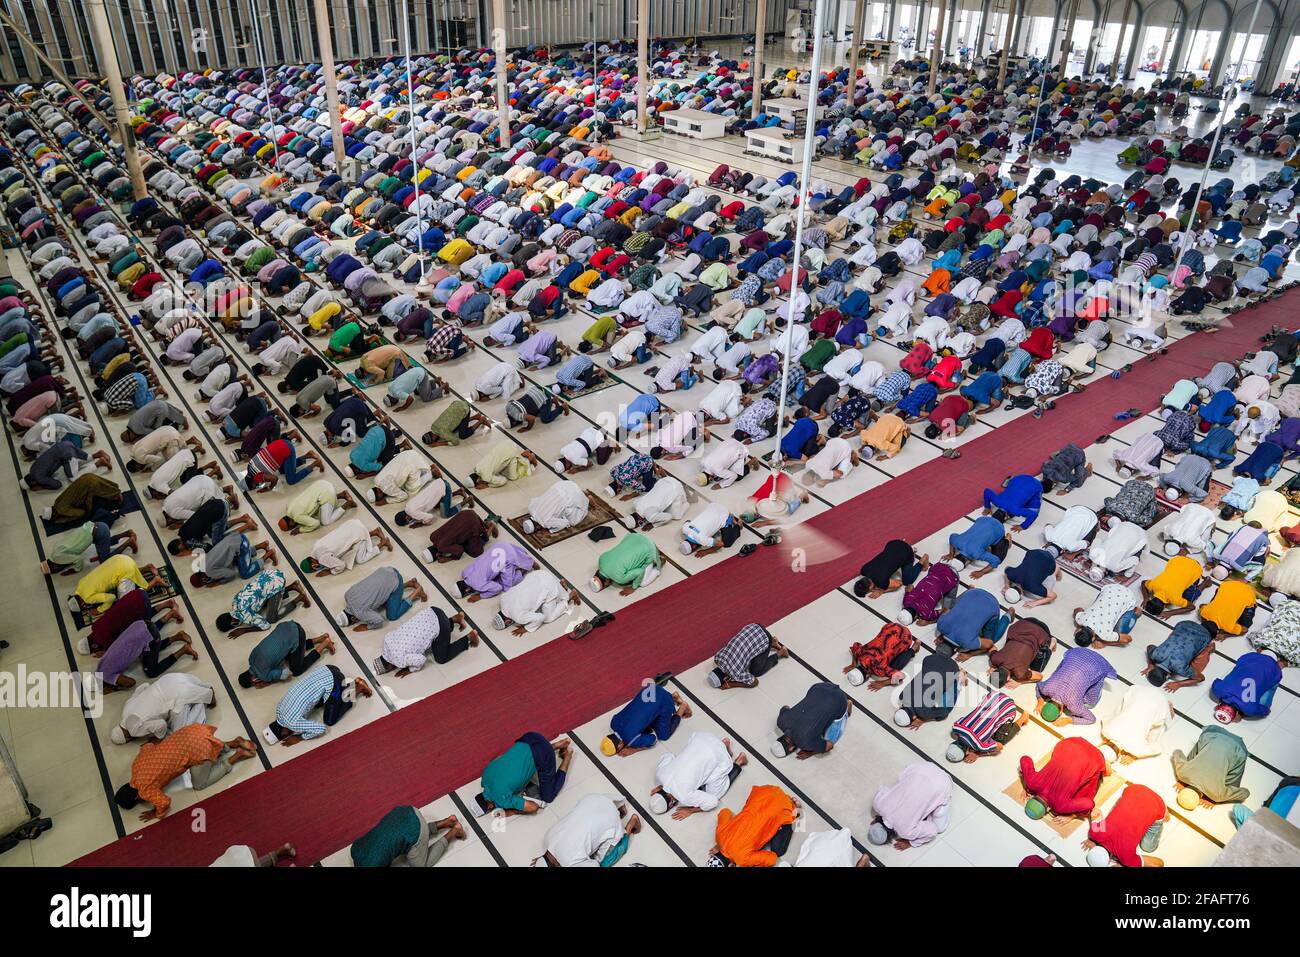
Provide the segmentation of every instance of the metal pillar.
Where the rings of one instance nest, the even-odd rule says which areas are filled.
[[[1013,30],[1019,14],[1023,11],[1025,0],[1008,0],[1008,5],[1004,35],[1004,40],[1000,58],[998,76],[996,89],[1000,92],[1005,89],[1005,82],[1010,51],[1013,41]]]
[[[506,38],[507,32],[504,0],[492,0],[492,42],[494,57],[496,100],[499,117],[498,122],[498,144],[502,150],[508,150],[510,146],[510,110],[506,58]]]
[[[333,31],[330,19],[327,0],[313,0],[317,38],[324,80],[331,128],[332,146],[336,171],[341,171],[345,157],[345,144],[341,121],[341,109],[338,94],[336,69],[333,48]]]
[[[647,93],[650,80],[648,70],[649,20],[649,0],[637,0],[637,82],[636,91],[637,129],[639,133],[644,133],[648,127],[647,112]]]
[[[1217,85],[1218,78],[1222,73],[1224,64],[1234,33],[1229,23],[1221,33],[1212,58],[1208,76],[1209,85],[1213,87]],[[1249,42],[1249,35],[1246,40]]]
[[[751,61],[751,118],[756,118],[761,110],[763,71],[763,56],[765,41],[767,13],[767,0],[757,0],[757,6],[755,24],[754,54]]]
[[[931,51],[930,62],[930,72],[927,84],[927,94],[933,94],[936,88],[940,62],[943,56],[944,44],[944,29],[947,6],[946,0],[942,0],[938,5],[938,14],[935,35],[935,41]]]
[[[868,4],[866,0],[855,0],[853,35],[853,41],[850,48],[848,82],[848,106],[850,113],[854,109],[856,101],[857,74],[860,50],[862,45],[865,40],[864,33],[865,16]]]
[[[409,0],[402,0],[403,28],[403,35],[405,51],[405,66],[408,88],[408,109],[410,113],[408,120],[409,143],[413,168],[413,205],[419,228],[417,239],[417,253],[420,264],[420,278],[423,283],[426,271],[426,255],[423,243],[424,224],[420,200],[420,166],[417,159],[417,145],[413,73],[411,62],[410,15]]]
[[[87,0],[91,25],[95,38],[99,60],[104,69],[106,81],[113,103],[116,122],[135,200],[144,198],[148,193],[136,145],[133,129],[130,124],[130,114],[122,75],[110,27],[104,0]]]
[[[1068,61],[1072,46],[1072,36],[1076,25],[1079,0],[1073,0],[1066,26],[1065,36],[1062,40],[1062,46],[1059,66],[1062,80],[1067,74]]]
[[[1120,30],[1117,40],[1115,51],[1108,72],[1108,80],[1113,82],[1116,77],[1120,61],[1125,55],[1124,43],[1128,27],[1128,22],[1132,5],[1132,0],[1125,0],[1121,21]],[[1125,70],[1125,76],[1127,76],[1127,70]]]

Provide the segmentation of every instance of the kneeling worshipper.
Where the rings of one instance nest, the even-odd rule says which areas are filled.
[[[1158,533],[1159,537],[1164,540],[1164,552],[1171,557],[1180,555],[1184,549],[1189,553],[1202,554],[1213,548],[1212,538],[1216,528],[1216,517],[1214,512],[1199,503],[1188,503],[1181,508],[1178,513],[1169,520],[1161,523]]]
[[[1147,598],[1144,608],[1147,613],[1164,619],[1191,611],[1207,580],[1202,565],[1188,556],[1176,556],[1169,559],[1159,574],[1143,583],[1143,590]]]
[[[726,807],[719,810],[715,831],[715,844],[709,855],[707,867],[773,867],[788,849],[794,834],[794,824],[799,816],[799,804],[777,785],[758,785],[752,788],[741,810],[737,813]]]
[[[659,577],[664,558],[652,540],[639,532],[629,532],[616,544],[602,553],[598,559],[596,572],[590,584],[593,591],[598,592],[608,585],[621,585],[620,596],[630,596],[636,589],[647,586]]]
[[[893,839],[893,846],[900,851],[931,842],[946,829],[950,817],[953,783],[951,776],[930,761],[918,761],[904,767],[895,783],[882,786],[872,800],[873,819],[866,835],[870,844],[881,846]]]
[[[1215,643],[1211,632],[1198,622],[1184,621],[1175,626],[1167,637],[1157,646],[1148,646],[1146,650],[1147,665],[1142,672],[1153,686],[1171,691],[1200,684],[1204,679],[1204,670],[1215,648]]]
[[[794,865],[796,867],[840,868],[871,867],[870,856],[866,853],[858,854],[853,844],[852,832],[845,827],[834,830],[817,832],[806,835]]]
[[[989,650],[989,682],[996,688],[1012,688],[1022,683],[1034,683],[1042,680],[1042,673],[1057,645],[1046,625],[1038,619],[1030,618],[1022,619],[1016,618],[1007,629],[1005,641],[1001,647]]]
[[[634,814],[623,821],[628,809],[626,799],[600,794],[588,794],[579,799],[572,809],[549,828],[545,834],[543,859],[549,867],[612,867],[626,854],[632,836],[641,830],[640,818]]]
[[[145,617],[127,626],[113,641],[96,663],[95,670],[102,683],[104,693],[134,688],[135,680],[123,672],[140,661],[144,675],[152,679],[162,675],[183,657],[189,657],[197,661],[199,657],[192,647],[192,640],[183,630],[165,638],[160,633],[159,626]],[[178,650],[164,657],[164,652],[174,644],[179,644]]]
[[[648,804],[651,813],[661,815],[672,809],[674,820],[683,820],[696,813],[713,811],[740,774],[748,759],[743,752],[733,756],[731,742],[711,732],[693,732],[680,753],[664,755],[657,764],[655,772],[655,786],[650,793]]]
[[[1274,812],[1277,816],[1292,824],[1296,824],[1300,819],[1300,777],[1292,776],[1283,776],[1271,795],[1264,803],[1263,807]],[[1230,818],[1236,828],[1241,828],[1254,812],[1243,805],[1236,805],[1231,809]]]
[[[303,740],[310,740],[322,736],[352,708],[357,698],[371,698],[373,691],[362,677],[347,679],[335,665],[319,666],[295,679],[286,690],[276,708],[276,718],[262,733],[267,743],[291,746]],[[308,716],[319,707],[323,709],[322,721],[316,721]]]
[[[573,755],[573,744],[566,738],[551,742],[538,732],[526,732],[509,749],[486,766],[480,781],[481,789],[470,809],[478,818],[498,808],[507,816],[518,814],[534,814],[555,800],[563,786]]]
[[[685,488],[681,481],[671,476],[667,476],[657,481],[654,486],[636,499],[633,506],[632,519],[640,531],[651,531],[656,526],[681,519],[689,509],[689,502]]]
[[[1202,622],[1215,638],[1220,635],[1235,636],[1243,634],[1254,620],[1257,601],[1257,593],[1252,585],[1240,580],[1230,579],[1220,583],[1211,599],[1198,609]]]
[[[691,716],[692,711],[679,694],[667,692],[659,681],[646,678],[632,700],[615,714],[610,720],[611,732],[601,739],[600,750],[606,756],[626,756],[641,750],[653,748],[657,742],[668,740],[683,720]]]
[[[1300,666],[1300,600],[1280,598],[1276,592],[1270,600],[1274,610],[1264,625],[1248,633],[1247,639],[1256,651],[1272,653],[1282,668]]]
[[[1047,459],[1041,467],[1042,478],[1041,485],[1044,492],[1055,490],[1058,495],[1064,495],[1071,491],[1080,488],[1092,473],[1092,467],[1087,461],[1084,453],[1075,443],[1070,443]]]
[[[983,506],[985,515],[992,514],[1002,523],[1008,518],[1018,518],[1023,520],[1012,528],[1016,531],[1031,526],[1038,516],[1041,505],[1042,485],[1038,479],[1033,476],[1021,474],[1007,478],[999,492],[992,489],[984,489]]]
[[[1132,639],[1130,633],[1142,611],[1142,603],[1126,585],[1118,583],[1108,583],[1101,588],[1087,609],[1075,609],[1073,617],[1076,626],[1073,638],[1077,646],[1084,647],[1126,646]]]
[[[890,621],[882,627],[875,637],[865,644],[855,642],[850,648],[851,662],[843,670],[850,685],[859,686],[871,678],[871,690],[878,690],[904,678],[902,670],[914,657],[919,643],[905,625]]]
[[[924,577],[912,586],[906,587],[901,608],[896,618],[897,622],[908,627],[914,623],[931,624],[953,607],[960,582],[957,572],[951,563],[939,562],[930,565]]]
[[[1025,806],[1026,814],[1033,819],[1040,819],[1049,812],[1058,815],[1072,815],[1092,812],[1102,778],[1109,772],[1104,756],[1097,746],[1082,737],[1064,737],[1056,743],[1046,764],[1037,770],[1030,755],[1021,755],[1020,772],[1025,789],[1031,796]]]
[[[964,531],[951,533],[949,537],[949,551],[943,560],[957,572],[963,571],[966,561],[984,563],[985,567],[973,573],[973,577],[980,578],[997,568],[1006,557],[1010,544],[1010,536],[1002,522],[995,517],[986,515],[978,518]]]
[[[339,493],[328,479],[320,479],[309,484],[290,501],[284,516],[279,519],[278,528],[291,534],[310,533],[332,524],[342,517],[346,508],[356,505],[348,492]]]
[[[1054,546],[1062,555],[1075,555],[1087,550],[1095,537],[1099,526],[1099,519],[1094,509],[1081,505],[1074,505],[1067,509],[1059,522],[1045,525],[1042,532],[1045,545]]]
[[[588,515],[590,504],[585,491],[572,480],[559,479],[540,495],[533,498],[529,504],[529,513],[519,525],[525,534],[534,534],[539,527],[554,535],[581,523]]]
[[[245,689],[266,686],[300,676],[315,664],[323,654],[334,654],[335,646],[329,636],[323,634],[310,639],[301,625],[291,620],[280,623],[252,649],[248,656],[249,668],[238,676],[239,685]]]
[[[770,749],[775,757],[784,757],[793,750],[801,760],[816,754],[829,753],[839,739],[852,709],[851,701],[839,686],[829,682],[820,682],[811,686],[801,701],[794,705],[781,707],[776,722],[780,735]]]
[[[335,623],[342,629],[353,625],[358,632],[377,629],[383,626],[385,621],[398,621],[412,606],[412,602],[426,602],[428,595],[416,579],[405,580],[400,572],[392,566],[385,566],[374,571],[364,579],[349,587],[344,594],[344,609],[335,615]],[[411,594],[409,601],[405,594],[409,590]]]
[[[1189,812],[1199,805],[1208,808],[1219,803],[1240,803],[1246,800],[1251,792],[1240,785],[1249,759],[1248,748],[1242,739],[1225,728],[1215,725],[1208,725],[1202,729],[1198,739],[1190,752],[1177,749],[1170,756],[1175,778],[1181,786],[1177,796],[1178,805]]]
[[[469,508],[473,501],[468,490],[457,488],[435,468],[432,472],[431,481],[407,499],[402,509],[393,517],[399,526],[419,527],[432,524],[436,518],[450,519],[464,508]],[[458,499],[460,504],[455,504]]]
[[[435,865],[444,856],[452,841],[465,839],[467,834],[455,815],[429,823],[417,807],[401,805],[388,812],[369,830],[352,844],[350,854],[353,866],[361,868],[394,867],[427,867]]]
[[[913,546],[901,539],[895,539],[886,543],[878,554],[863,564],[853,588],[855,596],[875,599],[884,594],[914,585],[920,576],[929,566],[929,555],[917,556]]]
[[[706,679],[711,687],[723,690],[734,688],[752,688],[757,686],[759,677],[771,669],[779,659],[788,656],[788,652],[783,645],[762,626],[756,623],[751,623],[742,627],[714,656],[715,667],[710,671]]]
[[[122,785],[115,794],[116,805],[125,810],[131,810],[143,800],[152,807],[139,815],[144,822],[165,817],[171,806],[171,799],[164,790],[176,778],[187,775],[190,788],[196,791],[206,789],[224,777],[235,764],[256,756],[256,747],[247,738],[237,737],[225,742],[216,736],[216,727],[206,724],[192,724],[172,732],[160,741],[145,741],[133,762],[129,783]]]
[[[1148,544],[1147,534],[1142,526],[1112,515],[1107,518],[1107,531],[1095,540],[1087,552],[1090,565],[1088,573],[1091,580],[1099,584],[1108,576],[1115,577],[1124,585],[1130,584],[1135,576],[1142,555]]]
[[[1174,716],[1174,708],[1167,695],[1148,685],[1135,684],[1128,687],[1121,699],[1119,707],[1101,722],[1101,737],[1115,748],[1120,764],[1127,764],[1136,759],[1151,757],[1162,753],[1161,742]]]
[[[507,592],[522,581],[526,573],[535,567],[536,559],[520,546],[510,542],[493,544],[492,550],[477,557],[465,568],[456,584],[460,595],[472,603]]]
[[[1140,784],[1129,783],[1104,818],[1095,813],[1090,821],[1088,838],[1082,844],[1087,850],[1087,864],[1096,867],[1110,866],[1112,859],[1127,867],[1161,867],[1164,863],[1158,858],[1148,855],[1158,847],[1164,823],[1169,820],[1169,813],[1164,801],[1150,788]],[[1149,852],[1140,855],[1139,850]]]
[[[973,763],[981,757],[999,755],[1005,746],[1028,721],[1028,715],[1021,711],[1009,696],[999,691],[991,691],[969,714],[955,722],[951,732],[954,739],[945,752],[945,758],[951,763]]]
[[[114,744],[124,744],[129,740],[146,739],[151,738],[161,740],[169,733],[192,724],[206,723],[207,708],[216,705],[215,691],[211,685],[189,674],[175,672],[162,675],[155,680],[137,685],[124,705],[121,718],[109,733]]]
[[[386,462],[373,479],[373,486],[365,491],[367,500],[378,505],[404,503],[433,480],[433,468],[423,451],[408,448],[399,452]]]
[[[340,574],[377,557],[382,549],[393,550],[393,544],[381,528],[370,530],[358,519],[350,519],[342,522],[317,539],[313,545],[309,556],[300,563],[301,571],[308,574],[314,573],[319,577]]]
[[[1042,548],[1026,549],[1019,564],[1004,570],[1003,596],[1008,603],[1013,605],[1028,597],[1023,607],[1029,609],[1055,601],[1057,596],[1053,586],[1064,574],[1056,562],[1059,552],[1053,544]]]
[[[741,520],[730,512],[724,504],[712,502],[693,518],[684,521],[681,528],[682,540],[677,547],[684,556],[693,554],[698,558],[705,557],[734,544],[741,535],[742,527]]]
[[[936,636],[953,648],[959,661],[963,661],[977,653],[990,651],[997,643],[1009,624],[1009,617],[1002,614],[997,598],[991,593],[979,588],[971,588],[961,594],[950,609],[937,620]]]
[[[459,612],[450,617],[437,607],[425,607],[410,619],[385,634],[380,658],[375,662],[376,673],[396,672],[395,677],[404,677],[423,668],[431,654],[436,664],[445,664],[469,648],[478,646],[480,639],[476,630],[470,629],[461,637],[453,641],[451,636],[457,631],[465,631],[467,627],[465,615]]]
[[[1076,647],[1067,649],[1060,664],[1052,674],[1037,684],[1038,712],[1046,721],[1087,725],[1097,720],[1091,709],[1100,699],[1104,683],[1108,679],[1119,679],[1113,666],[1099,653],[1089,648]]]
[[[576,590],[570,588],[548,569],[536,568],[527,572],[519,582],[501,595],[499,612],[494,616],[493,625],[499,630],[512,627],[512,634],[519,637],[535,631],[542,625],[557,620],[572,606],[580,603],[580,597]]]
[[[937,651],[929,654],[923,659],[919,671],[900,690],[897,703],[898,707],[893,717],[894,723],[901,728],[913,730],[920,727],[924,722],[946,720],[959,699],[961,689],[967,682],[966,674],[951,655]]]
[[[430,547],[423,550],[422,557],[427,562],[450,562],[466,556],[473,558],[482,556],[488,540],[499,536],[499,528],[492,518],[485,520],[472,510],[466,509],[454,514],[430,534]]]
[[[1229,724],[1241,718],[1260,718],[1269,715],[1275,693],[1282,680],[1282,669],[1277,658],[1271,651],[1248,652],[1239,656],[1229,674],[1212,681],[1210,692],[1212,697],[1219,702],[1214,711],[1215,718],[1222,724]]]
[[[515,443],[506,439],[491,447],[475,465],[468,477],[476,490],[505,487],[509,482],[518,481],[528,476],[537,463],[536,455],[528,450],[521,450]]]
[[[91,567],[79,580],[70,601],[70,609],[75,611],[80,607],[92,607],[99,613],[105,612],[118,600],[135,588],[147,593],[152,588],[164,584],[156,568],[151,565],[139,566],[133,557],[123,554],[117,554]]]

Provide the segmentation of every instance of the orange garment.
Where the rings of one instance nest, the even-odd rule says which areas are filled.
[[[154,806],[158,817],[164,816],[170,808],[171,799],[163,792],[166,785],[192,767],[217,759],[224,748],[223,742],[216,737],[216,727],[208,724],[194,724],[181,728],[159,741],[146,741],[132,764],[130,783],[142,799]]]
[[[922,285],[933,297],[950,291],[951,283],[951,273],[947,268],[939,267],[931,272]]]
[[[774,837],[779,829],[795,820],[793,800],[780,787],[773,785],[762,785],[753,787],[741,811],[736,814],[726,807],[719,811],[715,838],[720,853],[738,867],[772,867],[778,862],[778,856],[773,852],[765,849],[765,845]]]
[[[1212,623],[1221,631],[1231,635],[1241,635],[1245,629],[1238,620],[1244,611],[1256,604],[1256,594],[1253,587],[1243,581],[1229,580],[1219,585],[1213,598],[1200,609],[1202,619]]]
[[[1159,575],[1147,582],[1147,589],[1151,595],[1170,607],[1181,608],[1187,607],[1188,601],[1184,596],[1184,592],[1203,577],[1203,568],[1197,561],[1185,556],[1175,556],[1169,560]]]

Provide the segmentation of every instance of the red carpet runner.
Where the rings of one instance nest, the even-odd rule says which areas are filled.
[[[724,640],[749,621],[771,624],[826,594],[854,576],[861,563],[892,537],[918,541],[955,521],[978,505],[984,488],[1011,473],[1035,473],[1049,455],[1072,440],[1083,448],[1118,427],[1113,414],[1131,407],[1152,410],[1175,380],[1203,375],[1217,361],[1259,349],[1258,337],[1284,321],[1299,292],[1232,316],[1231,329],[1187,336],[1153,361],[1142,361],[1118,380],[1108,378],[1064,399],[1041,420],[1026,415],[963,447],[960,460],[936,459],[809,520],[808,525],[845,548],[844,557],[794,573],[786,546],[766,548],[747,558],[726,560],[618,613],[616,621],[581,642],[556,640],[367,725],[335,734],[330,742],[279,767],[258,774],[203,801],[207,830],[195,834],[188,812],[180,812],[73,862],[85,866],[206,866],[232,844],[249,844],[262,853],[287,841],[297,844],[299,865],[310,864],[350,843],[396,804],[421,806],[478,777],[485,763],[529,729],[551,736],[582,724],[629,699],[645,675],[687,669],[712,656]]]

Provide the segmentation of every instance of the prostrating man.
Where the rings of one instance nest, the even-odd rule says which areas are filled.
[[[1009,696],[999,691],[990,691],[971,713],[955,722],[951,732],[954,740],[945,753],[945,758],[951,763],[973,763],[981,757],[999,755],[1005,746],[1028,721],[1028,716],[1018,708]]]
[[[574,753],[572,744],[566,737],[551,742],[538,732],[527,732],[501,755],[489,762],[481,778],[481,789],[470,808],[478,818],[498,808],[507,816],[536,813],[556,798],[562,788]]]
[[[793,826],[799,815],[799,804],[776,785],[758,785],[753,788],[739,813],[723,807],[719,812],[715,832],[715,844],[710,852],[708,867],[773,867],[788,849],[793,836]]]
[[[660,680],[645,679],[633,699],[611,718],[611,732],[602,739],[600,749],[605,756],[626,756],[641,750],[653,748],[657,742],[668,740],[683,720],[690,717],[692,712],[679,693],[670,693],[665,690]]]
[[[1022,619],[1018,618],[1007,628],[1005,641],[1002,646],[989,651],[989,681],[994,687],[1011,689],[1022,683],[1034,683],[1042,680],[1042,673],[1057,645],[1045,624],[1034,618]]]
[[[555,534],[577,525],[587,518],[590,506],[587,494],[577,483],[567,479],[559,479],[544,492],[531,500],[529,504],[529,515],[522,520],[520,527],[525,534],[533,534],[540,527],[550,533]]]
[[[381,550],[393,551],[393,544],[381,527],[370,530],[358,519],[349,519],[341,522],[316,540],[308,557],[304,558],[300,564],[300,570],[306,574],[315,573],[319,578],[340,574],[377,557]]]
[[[855,582],[853,588],[855,595],[872,599],[899,589],[912,586],[929,566],[929,555],[917,556],[913,546],[901,539],[894,539],[886,543],[878,554],[869,560],[861,567],[859,580]]]
[[[801,701],[794,705],[781,707],[776,722],[780,735],[770,749],[775,757],[783,757],[794,750],[801,761],[815,754],[829,753],[842,735],[844,727],[852,710],[852,703],[843,690],[831,682],[819,682],[812,685]]]
[[[130,740],[151,738],[161,740],[169,733],[189,725],[206,723],[207,709],[216,705],[215,691],[211,685],[194,676],[179,672],[160,675],[156,680],[138,684],[124,705],[121,719],[110,732],[110,740],[120,745]]]
[[[150,741],[143,744],[132,765],[130,780],[116,791],[115,801],[124,810],[134,809],[142,799],[153,806],[140,815],[140,820],[147,821],[164,817],[170,809],[171,799],[164,790],[173,780],[188,772],[191,787],[195,790],[203,790],[223,778],[235,764],[256,756],[256,748],[247,738],[238,737],[225,741],[217,738],[215,726],[195,723],[173,732],[160,741]]]
[[[920,670],[900,690],[898,697],[898,709],[892,717],[896,726],[914,731],[926,722],[946,720],[958,701],[960,690],[967,682],[966,674],[950,654],[936,651],[927,655],[922,661]]]
[[[521,637],[559,618],[571,607],[580,603],[580,594],[546,568],[535,568],[526,573],[519,582],[501,595],[499,612],[494,616],[493,624],[499,631],[510,627],[515,637]]]
[[[859,686],[869,679],[871,691],[880,690],[903,678],[902,670],[913,658],[920,644],[905,625],[889,621],[880,630],[875,637],[865,644],[854,642],[850,649],[851,663],[843,669],[851,686]]]
[[[743,752],[733,756],[730,738],[721,738],[711,732],[694,732],[678,755],[667,754],[659,761],[655,771],[655,787],[651,790],[648,807],[653,814],[660,815],[672,810],[674,820],[683,820],[694,814],[714,810],[731,785],[738,777],[748,760]]]
[[[293,621],[282,621],[252,649],[249,655],[249,668],[239,675],[238,682],[242,688],[260,688],[301,675],[325,654],[334,654],[335,645],[328,635],[323,634],[310,639],[301,625]]]
[[[640,532],[629,532],[617,543],[602,553],[598,558],[597,569],[589,585],[597,593],[609,584],[621,585],[620,596],[627,597],[638,589],[650,585],[659,577],[663,562],[663,556],[653,541]]]
[[[349,587],[344,594],[344,609],[335,615],[337,626],[344,628],[354,625],[357,632],[381,628],[385,621],[397,621],[412,607],[412,603],[426,601],[428,596],[423,587],[416,579],[406,580],[395,567],[386,566],[376,570],[361,581]]]
[[[383,640],[383,654],[374,664],[376,673],[387,673],[395,670],[395,677],[401,678],[422,669],[431,655],[436,663],[445,664],[469,648],[478,646],[480,639],[476,630],[471,629],[453,642],[452,635],[457,631],[466,631],[467,623],[463,612],[448,617],[442,610],[435,607],[426,607],[409,620],[386,634]]]
[[[298,607],[309,608],[311,603],[300,581],[287,584],[283,573],[278,568],[261,571],[237,592],[232,599],[231,611],[218,616],[215,625],[233,639],[255,631],[265,630]]]
[[[1031,796],[1025,807],[1026,813],[1035,820],[1040,819],[1048,812],[1059,815],[1070,815],[1091,812],[1101,780],[1109,771],[1105,758],[1096,745],[1082,737],[1064,737],[1056,743],[1047,762],[1042,769],[1036,769],[1032,757],[1023,754],[1020,760],[1020,772],[1025,789]]]
[[[876,846],[883,845],[893,838],[895,848],[900,851],[931,842],[946,829],[949,821],[953,784],[952,777],[932,762],[920,761],[904,767],[895,783],[882,786],[872,800],[873,819],[867,834],[868,841]]]
[[[303,741],[321,737],[351,709],[357,697],[368,698],[374,693],[362,677],[347,679],[336,666],[324,665],[316,668],[297,678],[288,688],[276,707],[276,719],[262,732],[268,744],[280,743],[287,747]],[[322,721],[316,721],[308,716],[319,707],[323,709]]]
[[[1157,848],[1164,822],[1170,818],[1165,802],[1153,791],[1144,785],[1129,783],[1119,799],[1104,818],[1095,810],[1091,816],[1088,836],[1082,846],[1088,851],[1087,861],[1090,866],[1109,866],[1112,858],[1127,867],[1163,867],[1163,860],[1148,854],[1138,854],[1139,850],[1150,852]]]
[[[1204,670],[1215,648],[1215,643],[1209,630],[1198,622],[1184,620],[1174,627],[1168,636],[1158,645],[1149,645],[1146,650],[1147,665],[1142,672],[1153,686],[1171,691],[1200,684],[1204,679]]]
[[[1098,703],[1106,679],[1119,679],[1114,668],[1100,653],[1089,648],[1074,647],[1066,651],[1059,666],[1051,675],[1037,684],[1038,712],[1048,722],[1067,724],[1071,722],[1082,725],[1095,723],[1096,717],[1090,709]]]
[[[1197,741],[1189,753],[1179,749],[1170,754],[1175,777],[1179,787],[1177,798],[1179,806],[1189,811],[1200,805],[1208,808],[1219,803],[1240,803],[1246,800],[1250,793],[1241,783],[1249,758],[1248,748],[1242,739],[1225,728],[1215,725],[1208,725],[1203,728]]]
[[[631,836],[641,831],[641,820],[634,814],[627,818],[627,803],[625,799],[599,794],[588,794],[579,799],[572,809],[548,829],[545,836],[543,858],[550,867],[611,867],[626,854]]]
[[[350,854],[354,867],[427,867],[435,865],[443,857],[452,841],[466,839],[466,832],[455,815],[432,822],[427,821],[419,809],[409,805],[401,805],[388,812],[368,831],[352,844]]]
[[[771,669],[779,658],[788,657],[788,650],[762,626],[756,623],[751,623],[742,627],[714,656],[715,666],[706,678],[710,686],[723,690],[734,688],[753,688],[757,686],[759,677]]]

